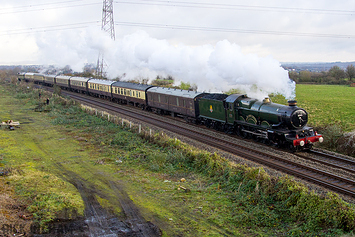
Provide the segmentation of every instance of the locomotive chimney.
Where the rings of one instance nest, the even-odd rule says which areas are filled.
[[[264,97],[263,103],[271,103],[271,102],[270,98],[266,97],[265,99]]]
[[[297,101],[295,100],[289,100],[288,102],[289,106],[296,106],[297,105]]]

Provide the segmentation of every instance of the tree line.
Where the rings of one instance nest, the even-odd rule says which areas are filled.
[[[343,85],[350,84],[354,82],[355,74],[355,66],[353,65],[349,65],[345,70],[341,68],[338,66],[334,66],[327,71],[317,72],[306,71],[306,70],[298,72],[294,71],[289,71],[289,78],[298,83],[327,84],[336,84]]]

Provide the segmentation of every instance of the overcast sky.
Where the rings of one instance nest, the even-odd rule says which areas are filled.
[[[157,62],[152,66],[151,58],[161,56],[155,52],[165,48],[165,53],[159,60],[169,60],[169,56],[180,57],[176,62],[181,66],[185,62],[186,54],[191,61],[191,54],[196,55],[197,61],[212,54],[217,55],[216,48],[228,54],[235,53],[241,56],[235,62],[253,61],[255,65],[279,64],[276,62],[316,62],[355,61],[355,0],[349,0],[274,0],[270,1],[258,0],[243,1],[239,0],[195,0],[191,1],[173,0],[114,0],[115,42],[111,41],[107,35],[101,33],[102,1],[88,0],[0,0],[0,64],[47,64],[70,65],[76,69],[82,67],[83,63],[96,63],[98,50],[103,50],[112,70],[117,65],[136,63],[136,67],[146,64],[148,69],[163,70],[170,74],[181,73],[176,65],[168,65],[174,67],[166,71],[165,66],[157,66]],[[131,48],[136,51],[135,55],[128,55]],[[139,66],[135,60],[130,57],[139,57]],[[192,67],[203,67],[202,63]],[[128,62],[119,61],[127,59],[132,60]],[[135,41],[140,46],[134,45]]]
[[[262,57],[270,55],[281,62],[355,61],[355,0],[349,0],[336,1],[330,0],[276,0],[272,1],[252,0],[245,1],[235,0],[223,0],[219,1],[205,0],[184,1],[178,0],[169,1],[161,0],[116,0],[114,4],[114,15],[116,40],[140,30],[147,32],[150,37],[158,39],[165,39],[173,45],[181,44],[195,46],[209,44],[213,45],[225,39],[240,46],[244,54],[253,53]],[[100,28],[102,13],[102,1],[87,0],[83,1],[73,0],[0,0],[0,64],[36,63],[35,53],[40,49],[36,38],[43,37],[43,33],[48,34],[64,34],[71,35],[66,31],[81,31],[85,29],[79,27],[88,26]]]

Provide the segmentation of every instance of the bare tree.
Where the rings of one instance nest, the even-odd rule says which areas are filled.
[[[346,74],[348,77],[350,82],[351,80],[352,82],[352,78],[355,78],[355,67],[352,65],[348,65],[346,69]]]

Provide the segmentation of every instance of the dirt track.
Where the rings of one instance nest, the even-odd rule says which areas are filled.
[[[73,172],[65,169],[61,164],[57,163],[56,166],[61,172],[60,176],[64,179],[71,183],[78,189],[85,204],[85,216],[75,221],[65,221],[67,213],[63,214],[65,218],[49,226],[49,233],[44,234],[39,232],[39,230],[33,229],[33,234],[36,236],[51,236],[55,235],[66,236],[86,236],[95,237],[99,236],[106,237],[122,236],[153,237],[162,235],[161,230],[151,222],[145,220],[140,213],[139,209],[135,205],[124,190],[123,185],[112,181],[108,181],[107,177],[97,174],[98,179],[109,184],[112,189],[124,215],[118,217],[110,213],[110,211],[103,208],[97,199],[96,196],[107,198],[107,196],[88,182]],[[69,213],[72,215],[76,213]]]

